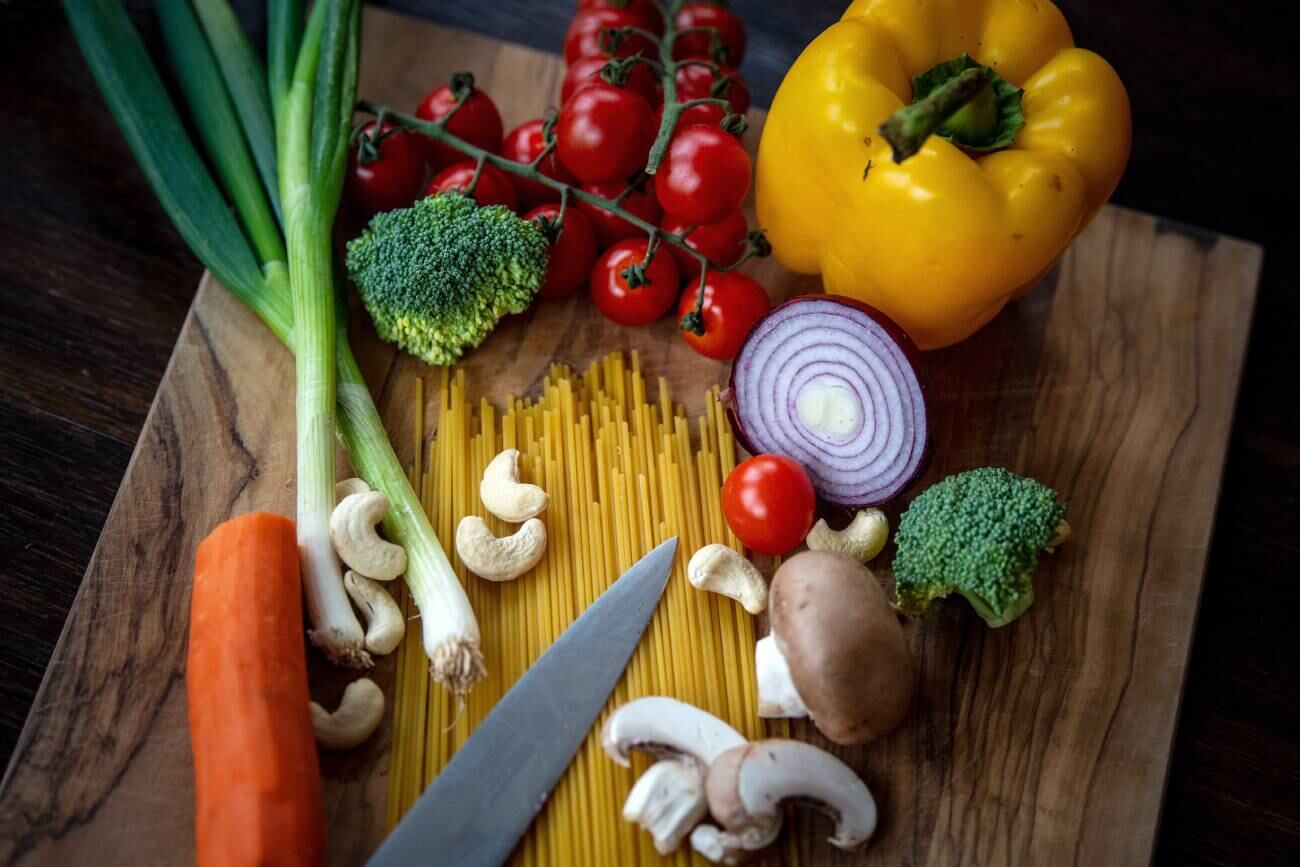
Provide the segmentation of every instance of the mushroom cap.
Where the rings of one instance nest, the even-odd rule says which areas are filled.
[[[845,555],[828,551],[804,551],[786,560],[774,575],[770,590],[770,619],[773,636],[789,666],[791,678],[817,727],[831,740],[840,744],[865,744],[895,728],[910,707],[914,688],[913,665],[901,626],[878,581],[867,567]]]

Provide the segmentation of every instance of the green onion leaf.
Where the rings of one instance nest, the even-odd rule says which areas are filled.
[[[188,0],[158,0],[157,7],[166,43],[189,108],[194,115],[199,136],[222,184],[235,205],[263,264],[285,260],[284,245],[280,230],[258,178],[248,146],[240,132],[240,125],[216,62]]]
[[[266,193],[278,220],[280,216],[274,133],[267,77],[261,61],[248,40],[227,0],[195,0],[195,8],[224,80],[255,162]]]
[[[75,38],[107,104],[152,189],[189,248],[215,276],[257,312],[278,337],[285,338],[293,326],[288,294],[268,288],[252,250],[217,186],[194,147],[134,27],[118,0],[63,0]]]
[[[278,129],[282,107],[292,80],[296,61],[303,35],[304,5],[302,0],[270,0],[268,8],[268,89]]]

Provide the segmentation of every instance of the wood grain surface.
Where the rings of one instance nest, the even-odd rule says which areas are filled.
[[[937,456],[927,479],[987,462],[1006,464],[1056,485],[1070,501],[1076,537],[1042,569],[1036,606],[1013,627],[991,632],[957,603],[908,628],[919,663],[920,695],[912,718],[898,733],[868,750],[841,750],[876,790],[885,817],[879,837],[864,857],[847,856],[826,846],[824,820],[800,823],[804,863],[1138,863],[1150,858],[1260,262],[1256,247],[1110,207],[1078,241],[1046,283],[970,341],[929,357]],[[221,288],[206,281],[195,300],[0,793],[0,863],[175,863],[192,851],[191,780],[183,685],[185,627],[194,547],[216,521],[249,509],[292,511],[291,360],[258,322]],[[510,125],[534,114],[555,89],[559,61],[545,55],[369,10],[362,94],[401,105],[412,104],[431,81],[459,68],[474,68]],[[514,319],[468,360],[472,388],[496,396],[535,382],[552,356],[581,365],[607,349],[639,347],[649,372],[669,375],[683,398],[724,371],[686,351],[666,323],[640,332],[613,328],[577,301]],[[383,802],[384,737],[368,748],[326,764],[333,861],[356,864],[376,842]],[[357,325],[358,355],[395,441],[408,452],[411,380],[428,368],[394,353]],[[763,279],[779,295],[816,286],[763,262]],[[334,686],[318,664],[323,691]]]

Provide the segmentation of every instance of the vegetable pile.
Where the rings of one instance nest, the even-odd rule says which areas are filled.
[[[160,20],[201,153],[117,0],[64,0],[78,41],[126,139],[169,216],[198,258],[296,354],[297,522],[255,513],[220,525],[198,549],[187,682],[197,783],[199,857],[204,863],[321,861],[324,843],[319,774],[311,733],[323,749],[352,749],[383,721],[385,697],[373,680],[353,680],[333,713],[308,700],[300,597],[311,617],[310,639],[335,663],[363,669],[403,640],[407,619],[383,584],[404,576],[418,612],[431,674],[457,699],[486,674],[473,610],[392,447],[350,348],[333,241],[335,226],[355,226],[343,262],[379,335],[430,364],[449,365],[483,342],[504,316],[588,289],[592,305],[613,323],[643,327],[675,310],[685,342],[704,357],[735,360],[725,398],[737,438],[754,456],[730,471],[718,499],[734,545],[704,544],[686,567],[691,586],[732,599],[752,615],[770,609],[771,634],[755,646],[757,715],[808,718],[833,742],[859,745],[884,735],[905,719],[917,683],[898,613],[923,614],[935,599],[959,593],[991,628],[1011,623],[1032,605],[1035,566],[1069,535],[1060,496],[1039,482],[993,466],[955,474],[919,494],[902,514],[895,539],[895,607],[866,564],[888,547],[889,519],[876,506],[897,502],[923,472],[932,436],[916,343],[929,349],[964,337],[997,312],[1095,212],[1118,177],[1119,150],[1078,166],[1023,115],[1013,56],[997,73],[964,55],[917,77],[915,103],[891,114],[878,143],[853,132],[852,149],[890,146],[899,162],[923,150],[940,174],[968,177],[967,155],[929,141],[932,133],[977,153],[1005,148],[1053,171],[1059,200],[1036,208],[1047,233],[1024,260],[1005,255],[997,277],[963,289],[926,244],[944,236],[967,266],[977,249],[918,206],[906,172],[865,164],[861,213],[890,220],[846,219],[837,199],[802,201],[818,184],[796,170],[765,171],[764,213],[777,223],[787,265],[809,271],[835,260],[826,283],[880,299],[882,311],[842,295],[802,296],[773,309],[764,288],[735,269],[771,249],[742,213],[752,170],[742,139],[750,96],[737,67],[747,46],[744,26],[733,12],[709,2],[581,2],[566,35],[563,107],[507,130],[492,99],[464,72],[431,89],[411,114],[357,99],[360,0],[271,1],[265,69],[223,0],[158,0]],[[667,854],[685,842],[710,859],[733,863],[769,846],[781,831],[780,801],[795,796],[827,804],[837,820],[835,846],[864,846],[877,824],[873,797],[847,765],[803,743],[751,740],[694,707],[661,697],[633,700],[607,719],[603,746],[619,764],[637,747],[661,758],[635,785],[623,809]],[[460,562],[484,581],[520,580],[547,555],[547,491],[520,480],[520,451],[507,447],[486,466],[478,492],[486,511],[519,527],[501,537],[481,515],[465,516],[454,534]],[[1063,43],[1059,54],[1084,70],[1078,89],[1115,110],[1128,105],[1114,75]],[[787,143],[819,131],[779,99],[769,133]],[[734,540],[761,554],[788,556],[769,585]],[[809,75],[814,53],[792,73],[794,92],[809,95],[830,80]],[[360,477],[335,483],[336,435]],[[826,43],[852,55],[856,36],[832,29]],[[859,232],[866,225],[898,250],[874,248]],[[813,152],[841,156],[830,134]],[[1035,214],[1008,217],[1027,234]],[[727,428],[719,407],[708,429]],[[894,93],[872,83],[872,99]]]

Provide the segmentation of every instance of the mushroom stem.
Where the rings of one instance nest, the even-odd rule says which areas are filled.
[[[778,647],[773,634],[756,642],[755,652],[758,695],[758,716],[765,718],[798,718],[807,717],[809,713],[794,684],[788,663]]]
[[[637,823],[652,836],[656,851],[662,855],[668,855],[677,849],[685,838],[708,812],[704,791],[704,773],[702,768],[693,762],[666,759],[655,763],[637,780],[624,804],[623,817],[625,821]]]

